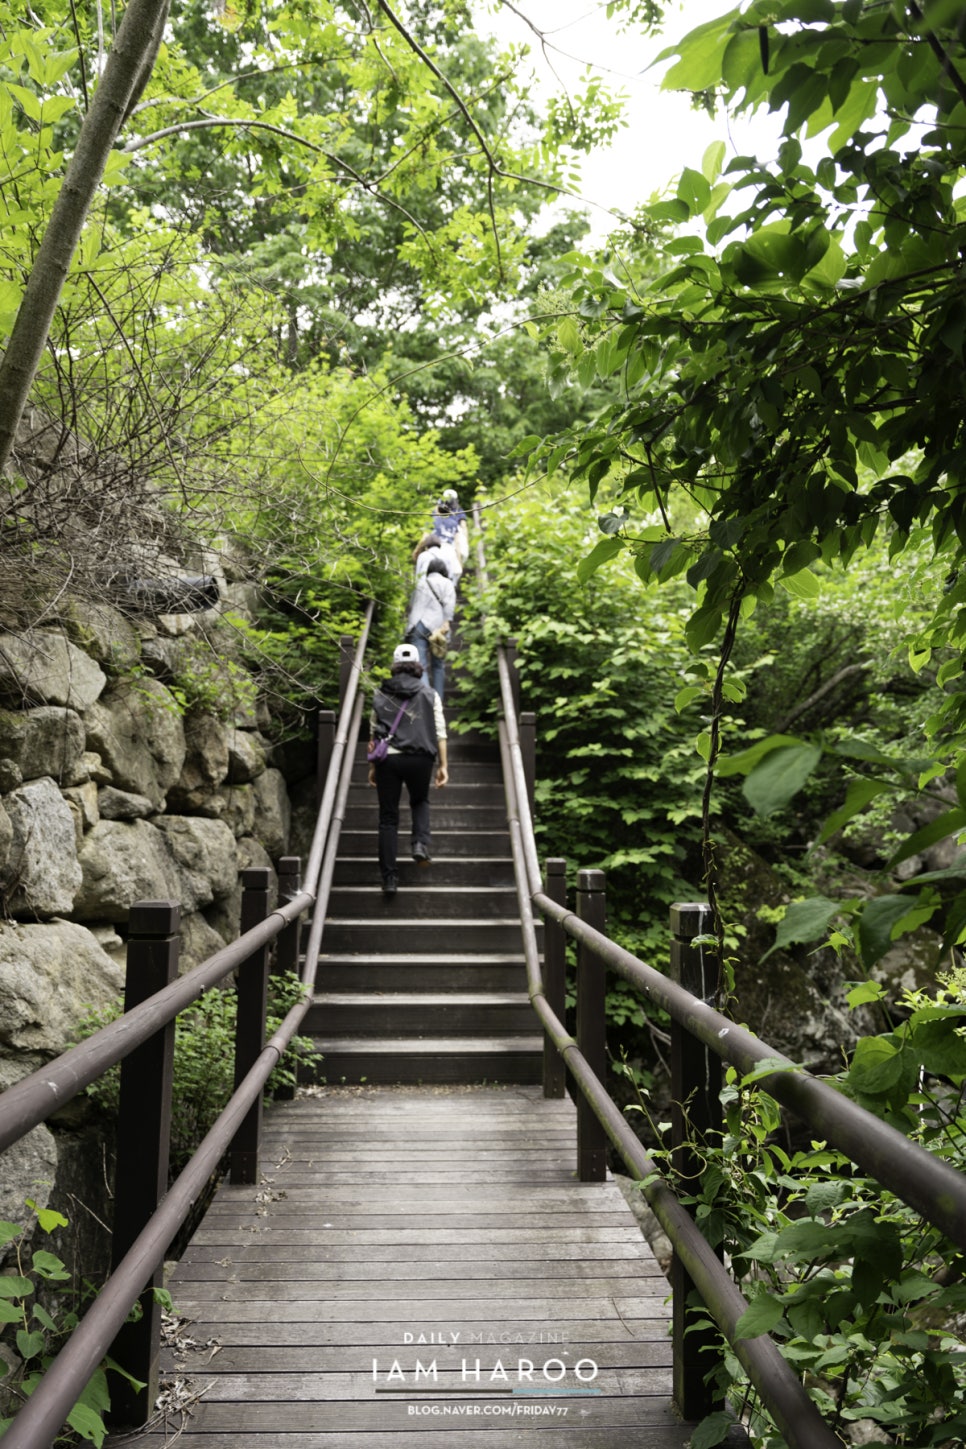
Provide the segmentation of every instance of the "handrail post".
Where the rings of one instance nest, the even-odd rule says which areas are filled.
[[[280,930],[276,943],[274,970],[276,974],[289,973],[299,976],[300,968],[301,936],[301,916]],[[301,885],[301,858],[297,856],[284,856],[278,861],[278,887],[280,905],[292,899],[299,893]],[[279,1100],[293,1100],[295,1093],[295,1084],[281,1086],[275,1094]]]
[[[269,949],[267,945],[257,949],[239,966],[237,980],[237,1005],[234,1084],[236,1091],[264,1047],[266,1028]],[[232,1184],[251,1184],[257,1181],[262,1109],[262,1098],[260,1094],[240,1124],[230,1146],[230,1180]],[[261,922],[268,916],[270,871],[267,867],[249,867],[241,872],[242,888],[241,935]]]
[[[604,1083],[606,1079],[606,1027],[605,1016],[606,970],[600,958],[581,940],[577,954],[577,990],[576,1035],[578,1047],[593,1072]],[[607,1135],[582,1093],[577,1102],[577,1151],[579,1180],[583,1182],[606,1180]],[[606,922],[605,872],[591,869],[578,871],[576,906],[578,918],[603,934]]]
[[[558,921],[548,916],[544,918],[544,989],[548,1005],[560,1021],[564,1021],[566,1009],[566,932]],[[543,1097],[548,1098],[561,1098],[565,1096],[566,1078],[566,1066],[549,1035],[545,1031],[543,1054]],[[550,899],[560,906],[566,906],[566,861],[561,858],[548,858],[545,863],[545,890]]]
[[[323,790],[334,748],[336,728],[336,714],[333,710],[320,707],[317,712],[316,725],[316,809],[320,804]]]
[[[704,1163],[694,1143],[721,1139],[721,1060],[676,1020],[671,1021],[672,1162],[679,1188],[684,1194],[697,1189]],[[687,1330],[688,1302],[695,1286],[675,1253],[671,1262],[673,1355],[673,1395],[679,1411],[687,1422],[699,1420],[719,1407],[713,1387],[706,1381],[720,1358],[720,1337],[712,1326]],[[712,948],[695,940],[710,933],[713,927],[710,907],[704,903],[677,903],[670,907],[671,935],[670,978],[708,1004],[713,1004],[717,978],[717,962]]]
[[[276,944],[275,963],[275,973],[293,972],[297,974],[299,967],[301,919],[297,918],[279,931]],[[301,886],[301,856],[285,856],[280,858],[277,869],[279,901],[285,903],[291,900],[299,893]]]
[[[167,1189],[172,1105],[175,1022],[171,1020],[121,1061],[117,1135],[117,1157],[111,1270],[116,1268],[157,1208]],[[151,1414],[158,1394],[161,1335],[161,1307],[154,1290],[162,1286],[162,1269],[156,1269],[140,1294],[141,1318],[122,1325],[109,1352],[121,1367],[145,1384],[140,1391],[119,1374],[112,1381],[112,1420],[119,1424],[143,1424]],[[178,976],[180,905],[172,901],[139,901],[130,907],[124,1003],[125,1013],[168,985]]]
[[[535,813],[536,744],[536,714],[531,711],[518,712],[518,733],[531,820]]]

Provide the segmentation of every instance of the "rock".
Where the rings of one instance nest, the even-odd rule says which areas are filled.
[[[62,613],[65,630],[70,640],[115,675],[130,669],[141,661],[141,640],[137,625],[116,607],[106,602],[87,599],[72,598]]]
[[[76,838],[78,851],[81,847],[85,833],[97,823],[100,817],[97,788],[93,781],[87,780],[82,784],[65,789],[61,792],[74,818]]]
[[[257,621],[262,601],[262,594],[257,585],[246,580],[227,583],[224,593],[229,612],[237,615],[252,625]]]
[[[0,1155],[0,1219],[16,1223],[28,1223],[31,1210],[26,1207],[26,1199],[33,1200],[42,1210],[47,1206],[57,1167],[57,1150],[53,1133],[41,1123]],[[21,1062],[0,1062],[0,1086],[4,1090],[28,1071],[20,1071]]]
[[[86,770],[83,763],[85,732],[81,717],[74,710],[57,706],[41,706],[23,711],[0,710],[0,755],[14,761],[20,772],[22,780],[31,780],[49,775],[61,785],[75,785],[85,778]]]
[[[72,914],[81,921],[126,922],[130,907],[139,900],[181,900],[183,879],[169,849],[166,837],[156,826],[144,820],[122,821],[100,820],[85,837],[78,857],[83,877]]]
[[[56,1056],[74,1042],[79,1021],[92,1009],[103,1009],[115,1002],[123,987],[123,977],[88,930],[77,923],[60,920],[42,924],[0,923],[0,1043],[7,1049]]]
[[[314,778],[302,782],[290,790],[291,814],[288,853],[300,856],[304,864],[308,857],[311,847],[318,815],[318,803],[316,797],[316,785]]]
[[[14,760],[7,758],[0,758],[0,794],[6,794],[20,786],[23,782],[23,774],[18,764]]]
[[[96,792],[100,817],[109,820],[124,820],[143,819],[157,812],[151,800],[143,795],[122,791],[112,786],[106,786]]]
[[[207,959],[225,946],[226,941],[199,911],[182,917],[179,970],[182,974]]]
[[[83,758],[83,765],[88,779],[98,786],[111,784],[113,778],[109,769],[104,765],[101,755],[92,751],[85,751]]]
[[[191,713],[184,722],[186,754],[180,776],[168,792],[168,805],[171,810],[181,813],[200,810],[216,789],[226,778],[229,768],[229,731],[227,726],[212,715]]]
[[[271,872],[269,894],[269,909],[274,909],[278,899],[277,878],[271,859],[262,845],[253,837],[242,837],[235,842],[236,879],[232,892],[227,896],[215,902],[205,913],[207,921],[227,942],[236,939],[240,930],[241,901],[242,891],[240,880],[240,871],[253,866],[268,867]]]
[[[7,909],[13,915],[52,916],[71,912],[82,878],[78,858],[74,819],[68,805],[52,779],[46,778],[27,782],[5,798],[5,808],[13,830],[3,875]]]
[[[164,637],[158,636],[155,629],[151,637],[142,641],[141,650],[142,660],[154,676],[167,683],[172,681],[176,672],[180,656],[180,649],[176,642]]]
[[[178,869],[180,880],[180,900],[184,912],[189,913],[231,894],[237,882],[237,861],[234,836],[226,824],[219,820],[182,816],[158,817],[156,824]]]
[[[229,784],[238,785],[250,783],[265,770],[267,761],[264,750],[259,742],[250,732],[232,727],[228,732],[228,766],[227,779]]]
[[[266,770],[252,783],[255,799],[255,823],[252,833],[261,843],[272,859],[276,860],[286,853],[291,825],[291,809],[284,779],[280,771],[271,768]]]
[[[13,826],[4,806],[0,803],[0,880],[3,880],[13,838]]]
[[[83,711],[99,698],[107,682],[106,676],[97,663],[59,632],[37,629],[28,629],[20,633],[0,633],[0,703],[16,706],[26,703],[68,706]]]
[[[145,678],[134,684],[121,682],[113,686],[87,713],[87,748],[100,754],[110,773],[110,782],[119,789],[145,796],[160,810],[167,792],[180,776],[186,753],[184,730],[177,703],[166,687],[156,680]]]
[[[252,785],[221,785],[209,802],[209,807],[206,812],[224,821],[236,838],[251,835],[254,826],[255,816],[255,797]]]
[[[189,613],[179,613],[158,616],[156,622],[160,634],[173,638],[177,638],[193,631],[197,628],[199,616]]]

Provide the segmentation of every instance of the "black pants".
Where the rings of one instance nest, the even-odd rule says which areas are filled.
[[[429,792],[436,762],[434,757],[424,754],[391,753],[376,765],[376,784],[379,808],[379,864],[383,877],[396,871],[401,794],[404,783],[407,788],[412,817],[412,842],[431,847]]]

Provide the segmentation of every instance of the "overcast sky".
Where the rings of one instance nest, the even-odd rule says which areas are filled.
[[[609,147],[585,163],[583,192],[587,201],[598,205],[590,211],[595,234],[604,235],[610,226],[603,208],[610,206],[627,211],[665,188],[687,164],[699,169],[705,149],[716,139],[725,139],[731,152],[772,156],[777,148],[777,118],[727,124],[692,109],[688,97],[660,89],[661,71],[647,69],[663,48],[697,26],[733,8],[733,0],[669,0],[664,34],[653,39],[631,31],[620,36],[606,14],[605,0],[512,0],[514,8],[545,32],[552,47],[549,60],[542,56],[538,39],[523,20],[505,5],[484,21],[503,42],[531,42],[531,62],[546,88],[559,88],[549,62],[568,86],[577,86],[588,64],[614,87],[629,93],[628,124]]]

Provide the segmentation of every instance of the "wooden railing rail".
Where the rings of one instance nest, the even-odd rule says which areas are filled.
[[[705,903],[683,903],[672,908],[672,971],[664,976],[606,936],[602,923],[603,880],[589,881],[600,872],[578,872],[577,912],[567,909],[562,882],[566,864],[557,857],[546,861],[546,889],[541,874],[532,823],[533,735],[519,733],[512,664],[516,651],[497,650],[503,716],[500,738],[531,1001],[543,1027],[547,1047],[563,1059],[577,1093],[637,1180],[673,1246],[672,1286],[674,1293],[674,1393],[685,1419],[699,1418],[715,1407],[705,1383],[711,1359],[692,1330],[685,1334],[685,1299],[693,1284],[792,1449],[819,1449],[841,1445],[769,1335],[736,1340],[735,1327],[747,1305],[735,1283],[607,1093],[597,1066],[604,1001],[603,973],[578,967],[577,1039],[565,1029],[558,978],[564,937],[577,942],[579,963],[590,957],[637,988],[672,1020],[672,1083],[675,1106],[672,1146],[675,1163],[720,1119],[721,1062],[734,1066],[742,1077],[758,1073],[762,1088],[959,1246],[966,1249],[966,1176],[712,1008],[713,982],[700,989],[709,963],[700,939],[708,933],[710,911]],[[552,1000],[542,977],[533,918],[534,908],[544,916],[546,957],[554,983]],[[584,1118],[584,1143],[578,1146],[578,1168],[592,1176],[600,1170],[596,1146],[588,1147],[589,1128]],[[478,573],[486,587],[485,556],[477,526]],[[560,1090],[552,1073],[545,1067],[545,1091]],[[589,989],[591,1000],[581,1005],[581,995]]]
[[[249,927],[238,939],[189,972],[141,999],[144,971],[169,976],[177,970],[177,902],[143,902],[132,907],[127,999],[139,1004],[83,1042],[0,1095],[0,1152],[56,1111],[110,1067],[124,1061],[119,1123],[129,1125],[120,1133],[117,1172],[127,1206],[112,1274],[4,1435],[4,1449],[47,1449],[92,1373],[108,1352],[147,1387],[132,1397],[116,1388],[113,1407],[123,1406],[128,1422],[142,1422],[153,1405],[159,1351],[156,1313],[147,1331],[128,1333],[124,1322],[140,1297],[151,1303],[150,1285],[166,1251],[227,1152],[233,1152],[233,1171],[248,1176],[257,1170],[261,1093],[308,1010],[353,764],[350,745],[358,736],[364,703],[358,687],[373,610],[371,603],[349,666],[342,671],[344,690],[338,726],[328,740],[328,767],[302,887],[298,885],[300,861],[287,857],[279,888],[290,897],[267,915],[266,869],[244,872],[243,923]],[[170,1100],[153,1093],[145,1120],[138,1115],[145,1069],[159,1070],[170,1095],[169,1040],[177,1014],[237,968],[243,982],[236,1047],[236,1086],[231,1098],[175,1182],[164,1192],[160,1165],[167,1163]],[[297,961],[299,920],[308,907],[314,907],[301,978],[306,992],[265,1042],[264,979],[269,944],[279,941],[282,965]],[[146,1153],[139,1141],[132,1156],[123,1143],[137,1137],[138,1121],[152,1137],[154,1152]],[[141,1057],[138,1070],[127,1066],[134,1053]]]

